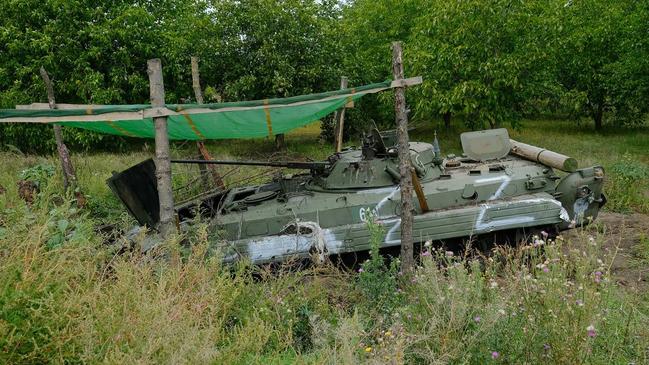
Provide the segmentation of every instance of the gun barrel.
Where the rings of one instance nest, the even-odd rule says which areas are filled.
[[[216,160],[203,160],[181,159],[172,159],[170,163],[197,164],[207,164],[228,165],[251,166],[281,167],[295,169],[322,170],[329,166],[329,162],[297,162],[297,161],[281,162],[248,161]]]
[[[578,163],[576,159],[558,153],[534,146],[523,143],[510,139],[511,149],[512,153],[529,160],[541,163],[566,172],[572,172],[576,171],[578,167]]]

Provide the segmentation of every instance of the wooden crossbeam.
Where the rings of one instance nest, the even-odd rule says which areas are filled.
[[[419,85],[423,82],[423,78],[420,76],[393,80],[388,88],[396,88]],[[60,104],[56,103],[56,109],[92,109],[106,107],[110,105],[90,104]],[[32,103],[28,104],[16,105],[15,109],[32,110],[44,110],[49,109],[49,103]],[[146,116],[153,116],[174,115],[179,113],[173,112],[167,114],[170,111],[164,107],[160,107],[156,108],[149,108],[147,111]],[[194,110],[185,110],[184,112],[192,113]],[[242,107],[236,107],[236,109],[242,109]],[[222,109],[226,111],[230,109]],[[257,108],[261,108],[264,106],[261,106]],[[257,107],[250,107],[252,109]],[[215,109],[210,111],[216,111]]]

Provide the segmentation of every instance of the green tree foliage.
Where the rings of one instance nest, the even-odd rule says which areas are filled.
[[[4,54],[0,61],[0,106],[11,107],[15,104],[43,101],[47,98],[37,70],[43,65],[53,78],[58,102],[106,104],[147,102],[148,98],[148,81],[146,73],[146,60],[155,57],[164,58],[168,99],[173,100],[180,94],[192,89],[186,72],[177,72],[180,62],[185,63],[194,32],[184,26],[184,20],[197,10],[193,3],[174,0],[155,2],[111,1],[60,1],[4,0],[6,4],[0,24],[0,53]],[[50,128],[19,125],[2,125],[4,141],[28,148],[49,149],[54,145]],[[66,130],[66,139],[87,148],[106,139],[110,142],[119,141],[114,138],[73,130]]]
[[[397,40],[406,41],[410,36],[421,6],[421,0],[357,0],[343,8],[343,15],[341,21],[341,28],[344,53],[342,74],[348,77],[350,86],[360,85],[383,80],[392,79],[391,59],[392,59],[391,43]],[[392,93],[383,93],[378,95],[370,95],[357,102],[354,108],[346,110],[346,133],[362,131],[374,123],[384,128],[394,128],[394,110]],[[408,61],[408,43],[405,48],[406,55],[404,59],[406,76],[413,76]],[[410,100],[409,94],[406,101]]]
[[[226,100],[258,99],[268,97],[282,97],[323,91],[336,87],[340,53],[337,28],[338,12],[334,1],[294,0],[279,1],[271,0],[251,0],[242,2],[238,1],[213,1],[210,13],[213,23],[222,25],[222,32],[219,36],[221,49],[218,55],[205,54],[204,59],[219,57],[224,61],[211,71],[218,77],[207,80],[220,89]]]
[[[291,0],[279,2],[267,0],[246,1],[224,0],[200,1],[168,0],[153,2],[125,1],[62,1],[2,0],[4,13],[0,21],[0,100],[0,108],[45,100],[44,87],[37,71],[43,65],[53,77],[57,102],[107,104],[148,102],[149,94],[145,60],[156,57],[162,58],[167,102],[181,102],[192,100],[190,55],[200,56],[203,85],[209,85],[215,99],[223,95],[228,101],[305,93],[332,88],[336,83],[335,69],[339,63],[336,59],[338,45],[336,28],[339,9],[331,1]],[[51,150],[53,143],[52,134],[49,128],[20,125],[0,125],[3,142],[33,149]],[[115,142],[116,138],[74,130],[66,130],[66,139],[81,147],[90,148],[105,140]]]
[[[346,55],[343,63],[351,82],[362,83],[368,83],[392,77],[391,63],[392,53],[390,47],[392,42],[396,40],[406,41],[411,35],[422,4],[422,0],[358,0],[344,9],[342,20]]]
[[[649,14],[647,2],[598,0],[564,0],[532,2],[517,0],[462,1],[414,0],[399,2],[392,0],[358,1],[344,11],[343,26],[346,37],[345,73],[353,80],[363,80],[362,76],[377,79],[390,76],[389,43],[396,39],[404,41],[406,75],[423,75],[425,84],[412,89],[407,99],[413,110],[412,119],[425,121],[442,116],[448,124],[452,115],[457,115],[472,127],[494,127],[507,122],[515,125],[522,115],[532,116],[540,113],[571,112],[574,117],[588,116],[594,118],[599,129],[605,116],[618,123],[641,122],[646,119],[649,82],[649,50],[647,41]],[[379,107],[368,108],[362,103],[363,117],[390,120],[391,100],[387,97]]]
[[[461,114],[471,127],[496,127],[507,121],[515,123],[523,113],[526,101],[544,92],[546,80],[552,76],[547,73],[548,55],[544,44],[547,26],[540,3],[532,2],[504,0],[485,1],[473,0],[451,2],[439,0],[429,0],[424,8],[428,10],[417,19],[410,46],[409,58],[413,65],[413,72],[424,76],[425,83],[415,91],[420,95],[415,109],[422,115],[442,115],[448,127],[451,115]]]
[[[570,0],[566,3],[555,4],[557,24],[557,38],[555,46],[558,74],[558,79],[565,91],[563,98],[572,111],[582,115],[588,115],[594,120],[596,129],[600,129],[606,119],[619,123],[641,123],[649,109],[649,33],[649,4],[645,1],[624,0],[618,1],[596,1]]]
[[[200,56],[202,81],[208,101],[253,99],[294,95],[337,88],[340,76],[348,76],[350,87],[391,78],[391,41],[404,41],[406,76],[424,75],[424,84],[408,91],[407,98],[413,120],[426,122],[441,116],[448,122],[453,115],[475,127],[515,124],[521,116],[560,111],[593,118],[598,129],[606,122],[622,124],[646,121],[649,93],[649,2],[628,0],[549,0],[532,2],[519,0],[457,1],[427,0],[280,0],[163,0],[159,1],[107,0],[0,0],[4,15],[0,19],[0,108],[45,100],[44,87],[37,71],[43,65],[52,76],[58,102],[108,104],[148,102],[147,59],[158,57],[163,61],[167,102],[187,102],[193,99],[189,61],[190,56]],[[365,98],[346,113],[348,132],[363,130],[371,121],[382,127],[393,127],[393,101],[391,92]],[[54,144],[50,127],[1,124],[0,142],[34,150],[52,150]],[[125,140],[66,128],[66,140],[74,146],[85,148],[113,147]]]

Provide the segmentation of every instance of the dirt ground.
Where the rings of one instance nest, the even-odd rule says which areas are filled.
[[[567,238],[576,238],[584,234],[601,237],[605,240],[602,249],[608,253],[615,253],[615,258],[611,266],[613,277],[618,283],[632,291],[644,294],[649,293],[649,215],[637,214],[626,214],[603,212],[597,218],[596,223],[582,230],[576,229],[565,232],[563,236]],[[582,239],[573,241],[586,241]]]

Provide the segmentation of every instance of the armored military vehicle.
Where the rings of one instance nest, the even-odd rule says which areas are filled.
[[[176,210],[180,225],[200,214],[212,221],[214,245],[219,248],[226,263],[246,257],[256,263],[276,262],[295,257],[302,258],[314,257],[321,259],[329,255],[367,250],[369,246],[369,232],[366,225],[367,220],[374,219],[386,228],[383,247],[400,246],[400,197],[397,148],[392,137],[375,131],[364,136],[361,148],[352,147],[330,156],[323,162],[268,163],[264,162],[171,160],[175,163],[206,163],[273,166],[309,170],[302,173],[278,176],[265,184],[217,190],[177,205]],[[550,234],[590,223],[606,200],[602,190],[604,171],[601,165],[578,169],[575,159],[508,139],[507,129],[463,133],[461,137],[464,153],[460,156],[449,155],[443,158],[436,137],[433,143],[411,142],[409,148],[415,189],[413,236],[417,242],[446,240],[469,237],[483,237],[502,232],[524,234],[542,230]],[[110,178],[108,184],[141,224],[155,227],[158,219],[158,205],[155,177],[155,164],[148,160]]]

